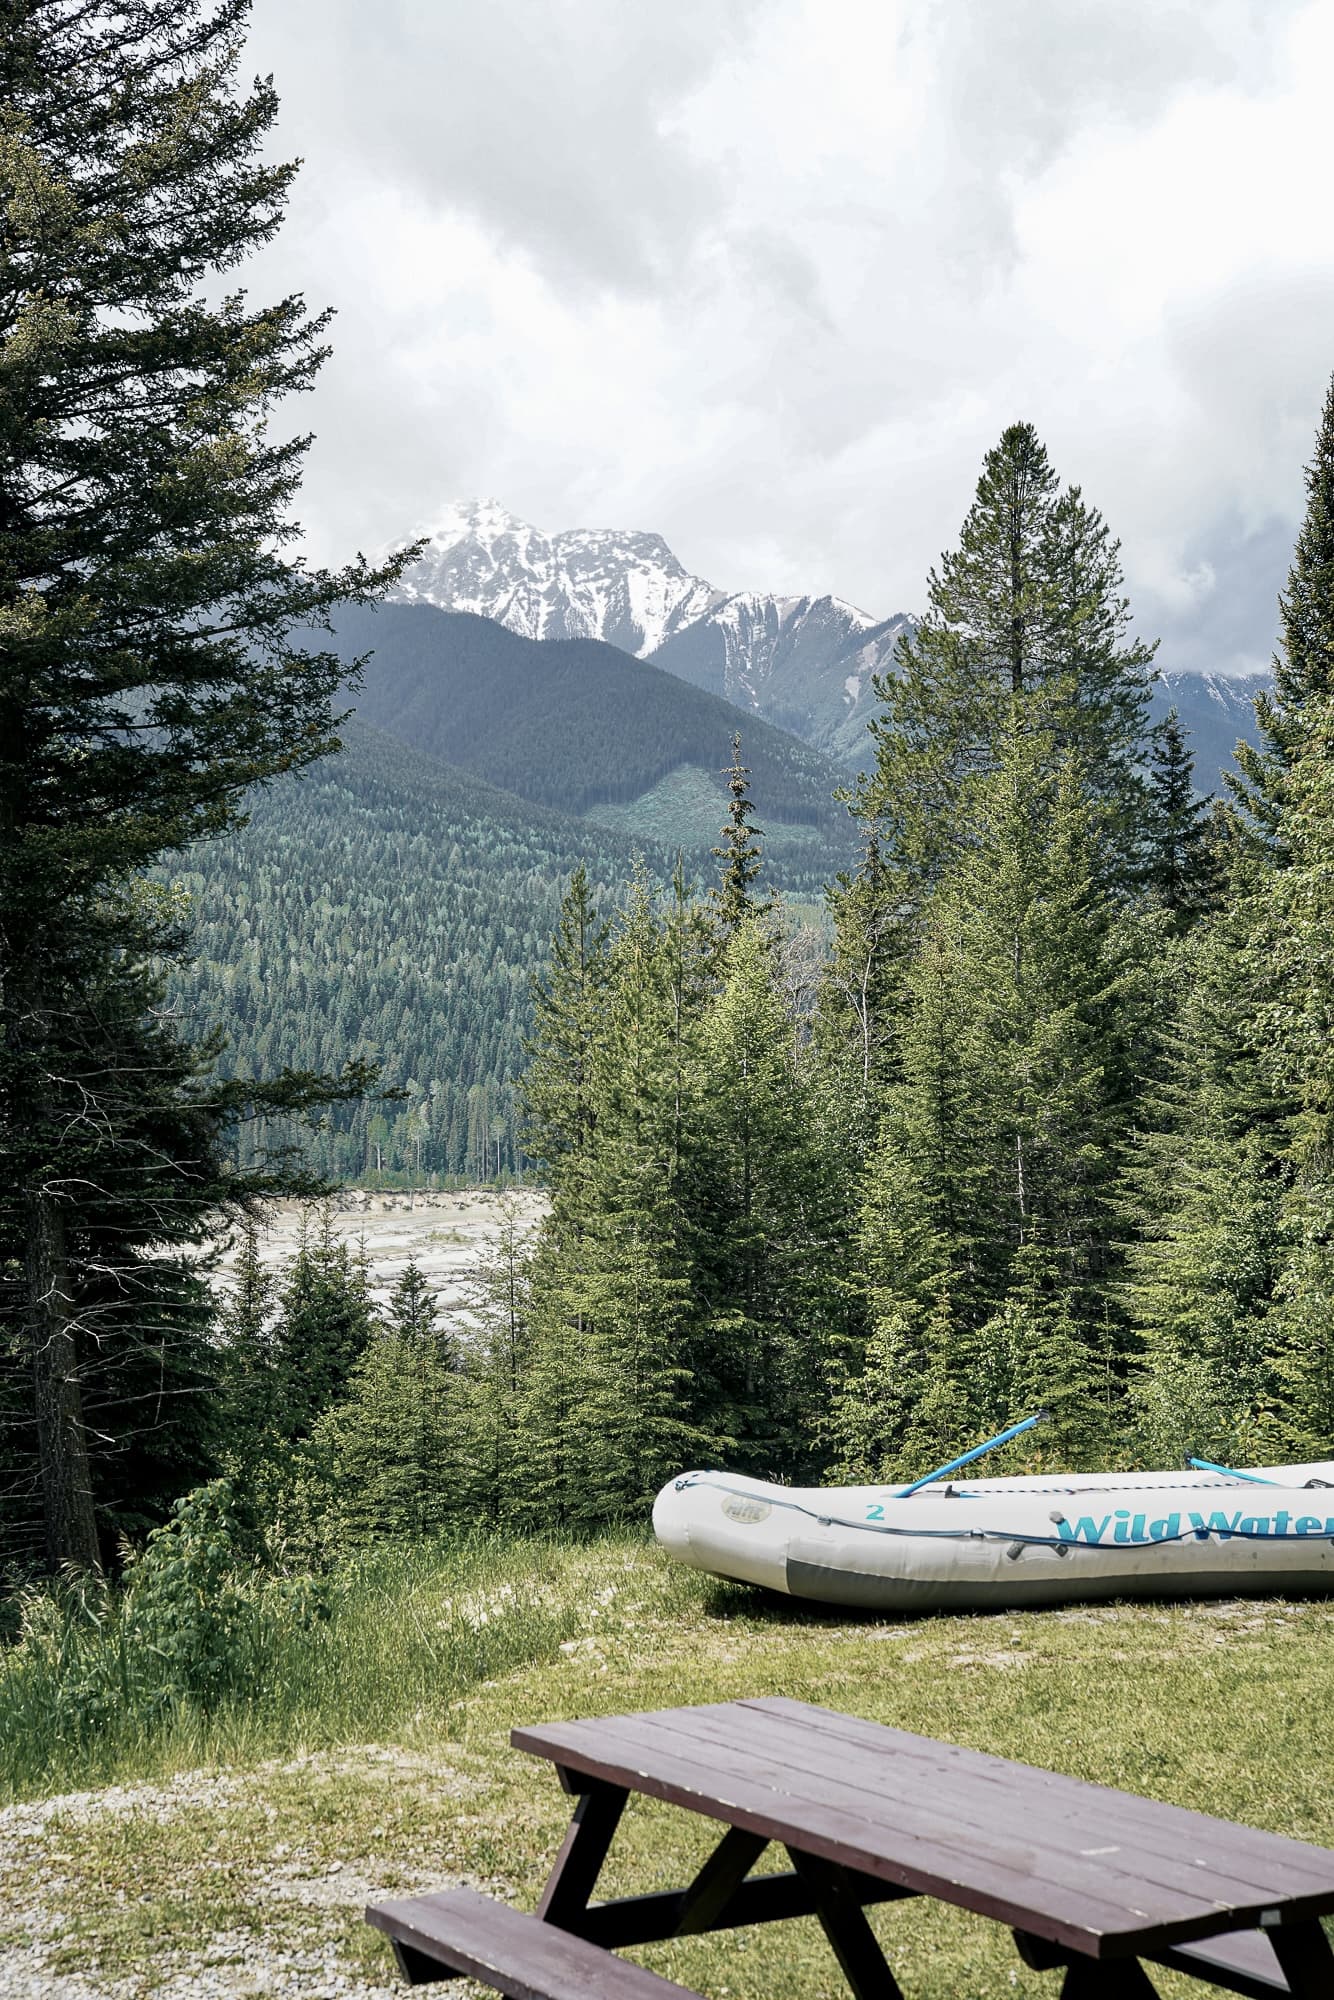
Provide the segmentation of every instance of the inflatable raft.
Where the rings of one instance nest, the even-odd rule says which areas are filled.
[[[1186,1472],[1016,1477],[902,1487],[793,1488],[719,1471],[692,1471],[664,1486],[652,1513],[657,1540],[677,1559],[698,1569],[819,1602],[911,1613],[940,1609],[1005,1609],[1109,1598],[1308,1594],[1334,1591],[1334,1464],[1333,1460],[1240,1472],[1201,1464]]]

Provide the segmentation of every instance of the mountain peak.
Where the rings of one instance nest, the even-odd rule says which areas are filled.
[[[642,529],[574,528],[550,535],[515,516],[494,499],[473,499],[446,505],[427,529],[428,547],[397,588],[399,598],[486,617],[532,639],[596,638],[663,665],[682,677],[825,743],[833,726],[843,731],[874,671],[885,665],[873,643],[878,624],[869,615],[833,596],[781,596],[756,591],[726,592],[688,571],[660,533]],[[850,645],[876,657],[845,659]]]

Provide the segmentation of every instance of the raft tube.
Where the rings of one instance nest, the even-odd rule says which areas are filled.
[[[1101,1599],[1321,1594],[1334,1590],[1334,1464],[1333,1460],[1255,1470],[1040,1476],[961,1481],[908,1493],[901,1487],[792,1488],[721,1471],[691,1471],[668,1483],[655,1501],[653,1523],[658,1542],[677,1560],[700,1570],[817,1602],[889,1612],[1020,1608]]]

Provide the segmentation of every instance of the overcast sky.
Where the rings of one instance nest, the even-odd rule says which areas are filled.
[[[1138,622],[1163,638],[1161,664],[1235,670],[1267,659],[1317,417],[1334,364],[1334,223],[1329,142],[1334,0],[376,0],[256,0],[248,67],[273,74],[283,99],[279,144],[306,162],[283,238],[249,269],[256,296],[278,284],[337,307],[334,357],[300,416],[318,432],[303,504],[312,553],[325,560],[411,532],[453,499],[489,495],[543,528],[618,526],[659,530],[686,565],[722,587],[836,592],[878,616],[922,606],[927,569],[956,537],[985,451],[1012,419],[1033,421],[1063,478],[1080,483],[1120,536]]]

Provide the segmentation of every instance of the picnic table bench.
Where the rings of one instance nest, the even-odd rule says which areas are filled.
[[[1334,2000],[1334,1953],[1319,1919],[1334,1910],[1334,1851],[786,1699],[776,1697],[514,1729],[513,1745],[552,1762],[575,1805],[571,1824],[534,1916],[525,1916],[465,1889],[369,1906],[366,1919],[391,1936],[404,1975],[415,1984],[469,1973],[519,2000],[681,2000],[685,1989],[613,1954],[620,1947],[799,1916],[818,1917],[856,2000],[903,2000],[865,1911],[868,1906],[918,1895],[934,1897],[1007,1924],[1027,1967],[1065,1969],[1061,2000],[1152,2000],[1157,1991],[1145,1966],[1167,1966],[1252,2000]],[[688,1887],[596,1902],[592,1895],[631,1792],[701,1813],[727,1830]],[[771,1842],[787,1850],[791,1870],[756,1875],[751,1871]]]

